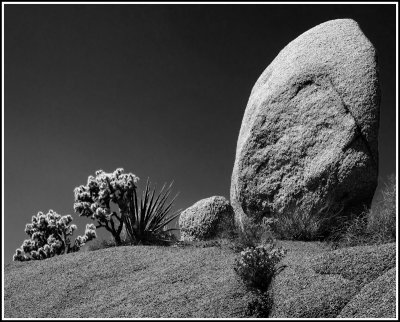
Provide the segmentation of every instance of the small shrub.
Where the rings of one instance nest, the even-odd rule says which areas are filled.
[[[58,214],[53,210],[49,210],[47,214],[40,212],[35,216],[32,217],[32,223],[26,225],[25,231],[30,238],[24,241],[21,247],[17,249],[13,257],[13,261],[19,261],[40,260],[59,255],[79,251],[84,244],[96,237],[95,226],[91,224],[86,225],[85,235],[77,237],[72,245],[70,237],[77,228],[76,225],[71,225],[72,219],[71,215],[62,216]]]
[[[283,267],[278,267],[278,264],[287,252],[281,248],[277,248],[274,240],[272,243],[247,248],[241,252],[239,257],[235,259],[234,266],[234,270],[253,294],[253,299],[247,304],[246,315],[262,318],[268,317],[273,304],[272,298],[268,290],[270,284],[274,275]]]
[[[277,264],[284,256],[286,252],[280,248],[276,248],[274,242],[273,244],[263,245],[248,248],[241,252],[239,258],[236,259],[234,265],[234,270],[248,287],[255,288],[266,291],[274,275],[278,270]]]

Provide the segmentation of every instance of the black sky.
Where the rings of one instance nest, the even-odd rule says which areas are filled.
[[[175,191],[180,191],[175,208],[186,208],[200,199],[215,195],[228,197],[237,139],[243,114],[251,89],[258,77],[284,46],[302,33],[320,23],[336,18],[353,18],[378,51],[382,95],[379,141],[380,163],[380,186],[387,175],[396,172],[396,5],[303,5],[161,5],[113,4],[91,5],[28,5],[6,4],[4,8],[5,23],[4,68],[4,202],[5,262],[10,261],[13,253],[26,237],[24,227],[37,212],[52,209],[62,214],[72,214],[81,234],[89,220],[73,213],[73,188],[86,183],[87,177],[100,168],[108,172],[120,167],[141,177],[139,185],[143,186],[147,177],[159,184],[175,180]]]

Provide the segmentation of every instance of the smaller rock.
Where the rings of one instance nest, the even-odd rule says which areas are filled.
[[[233,209],[227,199],[221,196],[214,196],[209,198],[203,199],[197,202],[193,205],[182,212],[179,219],[179,224],[181,232],[181,240],[185,241],[206,240],[214,238],[220,235],[224,231],[231,228],[234,223],[234,214]]]

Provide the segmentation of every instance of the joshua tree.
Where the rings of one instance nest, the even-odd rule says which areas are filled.
[[[136,190],[136,184],[139,178],[131,173],[125,174],[123,168],[118,168],[112,173],[105,173],[102,169],[95,172],[95,177],[91,176],[88,177],[87,185],[82,185],[74,189],[75,197],[74,210],[81,216],[85,216],[97,221],[96,228],[104,228],[111,233],[117,245],[121,245],[122,242],[120,237],[124,223],[124,218],[127,214],[129,204],[128,199]],[[117,204],[120,213],[111,210],[111,203]]]
[[[72,245],[69,236],[72,236],[73,232],[77,229],[76,225],[69,225],[72,221],[72,215],[61,216],[51,209],[46,215],[40,212],[35,216],[32,217],[32,223],[26,225],[25,232],[29,235],[30,239],[25,240],[20,248],[17,249],[13,259],[15,261],[42,260],[57,255],[65,254],[78,251],[86,242],[91,240],[96,237],[95,228],[93,224],[86,225],[85,236],[78,236]]]

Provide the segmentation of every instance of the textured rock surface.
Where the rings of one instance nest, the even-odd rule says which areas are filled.
[[[182,212],[179,219],[179,224],[181,232],[181,239],[189,241],[198,240],[206,240],[215,237],[225,229],[230,228],[229,226],[233,225],[233,221],[234,215],[233,210],[229,202],[226,198],[219,196],[214,196],[209,198],[203,199],[197,202],[193,205]]]
[[[396,318],[396,268],[394,268],[365,286],[344,308],[337,317],[340,318]]]
[[[392,276],[390,272],[396,267],[396,243],[370,246],[359,246],[331,251],[325,243],[318,244],[311,242],[292,242],[284,241],[281,245],[289,251],[280,264],[284,266],[283,270],[275,276],[270,289],[273,295],[273,306],[270,318],[336,318],[339,314],[343,317],[359,317],[363,314],[367,314],[369,318],[380,317],[392,317],[393,298],[388,286],[388,277]],[[370,306],[371,310],[366,310],[373,297],[376,302]],[[367,286],[376,287],[374,292]]]
[[[289,213],[294,209],[311,213],[316,211],[330,200],[334,204],[342,204],[346,213],[359,211],[363,204],[370,205],[377,183],[378,159],[377,137],[378,133],[380,96],[375,49],[362,32],[356,22],[350,19],[340,19],[326,22],[307,31],[286,46],[260,76],[253,88],[245,111],[238,139],[235,162],[231,182],[231,201],[237,220],[245,215],[252,216]]]
[[[4,313],[5,320],[17,319],[24,320],[51,320],[55,318],[61,320],[95,319],[100,320],[161,320],[167,318],[174,320],[209,319],[209,320],[247,318],[246,309],[247,305],[254,297],[238,279],[232,267],[237,254],[224,250],[220,247],[178,247],[142,246],[138,245],[134,247],[129,246],[115,247],[89,252],[79,252],[31,262],[13,262],[4,265],[3,275]]]

